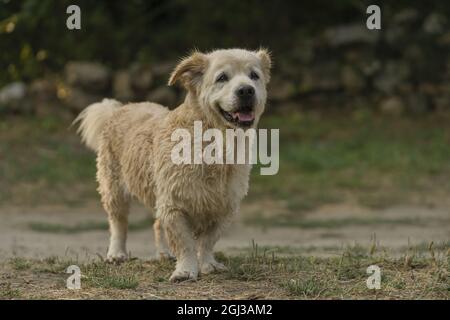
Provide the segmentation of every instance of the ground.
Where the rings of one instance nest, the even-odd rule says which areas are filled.
[[[327,299],[331,298],[382,299],[450,299],[449,261],[450,235],[450,128],[446,117],[427,117],[419,119],[397,119],[376,117],[367,112],[360,111],[345,117],[312,113],[285,115],[269,116],[264,124],[270,128],[280,128],[280,173],[275,176],[259,176],[254,169],[250,193],[242,205],[242,209],[217,245],[217,257],[229,267],[227,272],[201,277],[197,283],[172,284],[167,280],[175,264],[171,261],[153,261],[154,249],[151,214],[138,204],[133,204],[128,245],[132,260],[120,266],[103,263],[108,243],[107,221],[96,195],[94,155],[80,145],[74,133],[66,129],[69,119],[24,120],[14,118],[0,121],[0,288],[0,299],[49,298],[132,298],[145,299],[172,298]],[[80,266],[82,273],[82,290],[68,290],[64,284],[69,275],[64,272],[71,263]],[[368,290],[366,268],[374,264],[382,268],[381,290]]]
[[[55,207],[39,207],[31,209],[4,208],[1,214],[0,239],[0,298],[68,298],[136,298],[141,299],[176,298],[195,298],[268,299],[363,298],[450,299],[449,246],[450,220],[445,209],[394,208],[389,210],[371,210],[341,205],[325,207],[304,216],[300,225],[268,228],[247,223],[241,216],[251,215],[255,205],[245,205],[242,212],[217,245],[218,258],[226,264],[229,270],[220,274],[204,276],[196,283],[172,284],[167,280],[175,264],[170,261],[157,262],[153,258],[154,252],[153,233],[150,226],[151,220],[145,210],[137,205],[133,209],[128,249],[133,260],[121,266],[109,265],[103,262],[107,247],[108,233],[104,215],[98,205],[79,208]],[[66,268],[73,264],[80,266],[83,275],[81,291],[71,291],[66,288]],[[382,275],[381,290],[370,290],[366,287],[367,267],[374,264],[381,267]]]

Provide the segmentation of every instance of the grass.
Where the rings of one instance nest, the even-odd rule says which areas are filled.
[[[269,195],[273,198],[285,201],[288,210],[297,214],[314,209],[323,204],[336,202],[355,201],[366,207],[382,209],[393,205],[424,202],[436,192],[450,192],[450,173],[450,129],[447,124],[449,120],[445,115],[416,118],[386,118],[375,115],[368,111],[359,111],[352,114],[338,115],[334,113],[293,112],[287,116],[275,115],[262,119],[261,128],[280,128],[280,170],[276,176],[261,176],[258,169],[253,171],[250,193],[250,197],[254,199]]]
[[[309,277],[305,279],[290,279],[281,285],[288,290],[291,295],[305,298],[312,297],[319,297],[322,293],[326,291],[326,284],[319,279],[313,277]]]
[[[9,283],[4,286],[0,286],[0,300],[4,300],[19,299],[21,298],[21,294],[20,290],[12,288],[11,289],[11,285]]]
[[[117,267],[106,265],[103,263],[94,263],[85,268],[85,279],[88,286],[99,288],[106,288],[117,289],[121,290],[128,289],[135,289],[139,284],[136,275],[125,270],[126,266]]]
[[[326,228],[330,229],[335,228],[339,228],[353,226],[364,226],[387,225],[425,226],[430,221],[417,218],[392,218],[370,217],[354,217],[335,219],[332,218],[328,219],[313,219],[309,218],[307,219],[297,218],[294,214],[269,217],[264,217],[256,215],[250,216],[244,220],[247,224],[254,225],[258,225],[264,227],[293,227],[305,229]],[[444,223],[450,224],[450,219],[440,221]],[[436,222],[435,218],[432,222]]]
[[[11,262],[1,265],[0,274],[9,274],[0,284],[6,290],[0,290],[2,299],[37,299],[72,298],[76,299],[97,298],[151,299],[180,298],[196,299],[219,298],[238,299],[242,298],[295,299],[450,299],[450,290],[449,247],[432,248],[425,253],[409,256],[407,252],[396,258],[389,255],[386,251],[358,246],[347,247],[333,257],[321,258],[293,253],[289,256],[280,256],[254,244],[249,249],[238,255],[217,254],[217,258],[227,266],[228,270],[222,273],[201,276],[198,281],[175,284],[170,283],[168,279],[174,267],[174,261],[151,261],[133,260],[117,266],[98,261],[77,261],[54,258],[43,260],[27,260],[28,269],[14,268],[15,262]],[[66,267],[76,263],[82,271],[81,290],[69,290],[65,288]],[[366,270],[369,265],[378,265],[382,273],[381,290],[367,289],[366,282],[368,275]]]
[[[395,205],[427,200],[433,192],[450,192],[450,161],[450,131],[448,115],[433,115],[416,118],[388,118],[377,116],[366,110],[360,110],[352,114],[324,113],[291,111],[288,115],[274,114],[263,117],[260,128],[280,128],[280,169],[278,174],[273,176],[261,176],[258,169],[253,169],[249,199],[257,199],[262,196],[287,202],[287,210],[298,214],[314,209],[323,204],[337,202],[356,201],[361,205],[374,208],[383,208]],[[82,145],[73,130],[68,130],[71,120],[52,117],[43,119],[14,117],[0,120],[0,153],[2,157],[0,164],[0,189],[0,204],[27,204],[58,203],[77,205],[89,199],[97,199],[95,176],[95,155]]]
[[[31,118],[10,118],[0,119],[0,153],[1,157],[0,168],[0,190],[0,204],[9,204],[32,205],[46,203],[62,203],[72,205],[76,205],[85,199],[96,195],[95,188],[95,155],[80,144],[73,130],[69,130],[70,120],[51,117],[40,119]]]
[[[41,260],[40,259],[38,263],[34,262],[29,269],[38,274],[59,274],[63,271],[65,273],[67,269],[70,265],[74,265],[78,263],[76,259],[62,259],[58,257],[54,256],[50,256],[46,258]]]
[[[446,241],[438,242],[437,243],[433,242],[432,245],[430,243],[424,242],[417,244],[412,248],[408,247],[404,247],[403,249],[413,250],[417,252],[428,252],[432,249],[436,249],[442,251],[446,250],[446,249],[450,248],[450,240]]]
[[[216,257],[228,267],[228,272],[200,277],[197,283],[172,284],[167,280],[174,268],[174,262],[133,260],[114,267],[99,260],[91,261],[53,257],[41,260],[16,258],[0,263],[0,299],[51,299],[55,298],[80,299],[92,298],[103,299],[124,298],[149,299],[172,298],[198,299],[215,298],[240,299],[244,298],[337,299],[361,298],[374,299],[450,299],[449,242],[402,247],[395,255],[384,248],[355,246],[346,248],[335,246],[316,248],[260,247],[255,244],[247,250],[234,255],[218,253]],[[257,170],[253,170],[248,201],[264,199],[276,200],[284,204],[286,211],[263,215],[261,205],[253,216],[248,216],[246,222],[253,225],[272,226],[290,226],[306,229],[328,229],[330,235],[345,226],[404,225],[425,227],[430,223],[449,224],[445,219],[400,218],[381,216],[365,216],[323,219],[304,217],[304,213],[325,204],[347,201],[371,208],[383,209],[395,205],[429,203],[434,196],[441,197],[450,193],[450,131],[448,115],[424,116],[420,118],[383,118],[364,111],[346,115],[293,112],[287,116],[274,114],[264,118],[261,127],[280,128],[280,172],[274,176],[260,176]],[[0,120],[0,205],[78,204],[97,198],[95,178],[95,155],[82,146],[73,131],[66,130],[71,121],[59,119],[8,118]],[[88,221],[80,224],[47,223],[35,221],[26,226],[33,231],[48,233],[78,233],[108,229],[107,222]],[[82,291],[66,290],[67,266],[78,264],[82,271]],[[366,288],[367,267],[374,264],[382,269],[382,290],[370,290]],[[147,229],[152,222],[150,218],[130,223],[130,230]],[[309,256],[318,249],[327,253],[326,257]]]
[[[10,262],[14,270],[18,270],[18,271],[22,270],[26,270],[30,268],[30,263],[25,259],[20,257],[16,257],[12,259],[11,258]]]
[[[33,231],[47,233],[71,234],[92,231],[101,231],[108,230],[109,227],[108,222],[94,221],[85,222],[73,225],[69,225],[57,223],[37,222],[32,222],[28,223],[28,228]],[[153,223],[153,217],[148,217],[137,221],[131,221],[128,226],[128,231],[137,231],[147,229],[151,227]]]

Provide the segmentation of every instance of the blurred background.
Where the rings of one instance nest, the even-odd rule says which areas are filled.
[[[238,1],[137,0],[115,1],[0,0],[0,214],[23,212],[3,218],[3,251],[7,253],[35,245],[51,234],[76,234],[75,246],[88,231],[101,232],[102,250],[106,243],[104,216],[93,214],[101,212],[95,182],[95,155],[82,146],[70,123],[84,107],[105,97],[114,97],[124,102],[150,100],[174,107],[182,101],[184,94],[180,89],[166,86],[168,75],[179,59],[195,48],[206,51],[216,48],[241,47],[251,49],[266,47],[272,52],[274,63],[267,111],[261,124],[262,128],[280,128],[280,172],[274,176],[259,176],[259,170],[253,171],[249,197],[245,200],[239,222],[245,227],[263,231],[245,236],[269,245],[300,246],[304,249],[326,252],[346,243],[363,243],[377,238],[388,247],[403,248],[411,241],[426,248],[430,240],[448,247],[450,233],[450,3],[445,1],[402,1],[380,2],[382,30],[368,30],[366,9],[373,1]],[[71,3],[81,7],[81,30],[68,30],[66,9]],[[133,222],[135,230],[150,229],[142,208],[143,217]],[[11,240],[12,232],[20,237]]]

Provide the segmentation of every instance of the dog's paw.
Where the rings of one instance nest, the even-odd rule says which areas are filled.
[[[215,261],[211,261],[205,262],[201,265],[200,272],[203,274],[207,274],[215,272],[219,272],[226,271],[227,269],[227,267],[223,264],[214,260]]]
[[[174,261],[176,260],[175,256],[173,256],[170,252],[166,251],[160,251],[162,252],[157,252],[155,256],[155,259],[161,261],[169,260],[170,261]]]
[[[106,262],[108,263],[115,264],[119,264],[125,262],[127,259],[128,261],[128,255],[124,252],[116,252],[112,253],[108,253],[107,256]]]
[[[169,280],[172,282],[192,281],[196,281],[198,277],[198,272],[195,270],[180,270],[176,269],[172,274]]]

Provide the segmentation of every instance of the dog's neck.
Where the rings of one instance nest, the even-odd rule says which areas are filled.
[[[223,122],[219,121],[212,113],[208,116],[202,108],[199,101],[197,96],[193,92],[188,92],[184,101],[176,110],[183,114],[184,119],[183,120],[184,124],[187,126],[193,125],[194,121],[201,121],[204,130],[212,128],[225,129]]]

